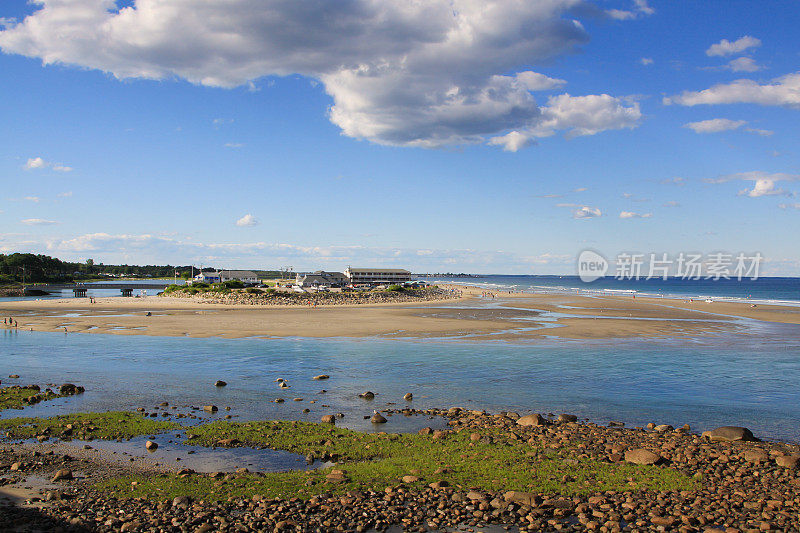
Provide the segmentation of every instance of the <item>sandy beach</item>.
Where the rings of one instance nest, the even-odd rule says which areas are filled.
[[[609,296],[534,294],[498,294],[494,297],[483,297],[480,287],[458,286],[464,297],[447,301],[325,306],[285,306],[267,307],[205,303],[190,299],[152,296],[145,298],[98,297],[92,305],[87,298],[5,302],[0,303],[0,315],[15,318],[20,330],[31,331],[135,335],[242,338],[247,337],[384,337],[498,339],[506,340],[554,337],[572,339],[649,338],[745,331],[743,319],[786,324],[800,324],[800,307],[760,305],[754,308],[748,303],[714,302]]]

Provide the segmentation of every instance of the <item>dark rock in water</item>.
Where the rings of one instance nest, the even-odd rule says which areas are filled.
[[[370,419],[371,422],[377,424],[386,423],[387,419],[377,412],[375,412]]]
[[[326,380],[330,378],[330,376],[326,374],[322,374],[313,377],[313,380]]]
[[[218,387],[224,387],[228,384],[224,381],[222,380],[218,380],[215,382],[215,386]]]
[[[67,383],[60,386],[60,394],[65,395],[71,395],[83,393],[85,390],[83,387],[74,385],[75,384]]]
[[[14,379],[19,379],[20,376],[16,374],[12,374],[8,376],[9,378]]]
[[[516,421],[517,424],[523,426],[539,426],[547,424],[547,420],[539,414],[530,414],[532,415],[527,415],[520,418]]]
[[[758,440],[749,429],[743,427],[731,426],[726,426],[703,432],[702,436],[714,441],[758,441]]]
[[[327,415],[323,415],[321,418],[321,422],[324,423],[331,424],[335,424],[336,420],[336,416],[334,415],[329,414]]]
[[[625,451],[625,460],[631,463],[641,465],[649,465],[656,464],[661,458],[659,455],[649,450],[643,449],[636,449],[632,450]]]
[[[68,469],[61,469],[57,471],[52,479],[52,482],[63,480],[69,480],[73,479],[73,472]]]
[[[404,396],[404,400],[408,401],[412,401],[413,399],[413,394],[411,393],[406,393]]]
[[[216,412],[218,411],[218,407],[215,405],[207,405],[203,407],[203,410],[206,412]]]
[[[158,444],[155,442],[148,440],[145,444],[145,448],[149,451],[154,451],[158,448]]]
[[[358,395],[361,398],[369,400],[374,399],[375,396],[373,392],[369,391],[367,391]]]
[[[573,422],[577,422],[577,416],[575,415],[567,414],[563,414],[563,413],[558,416],[558,422],[567,423]]]

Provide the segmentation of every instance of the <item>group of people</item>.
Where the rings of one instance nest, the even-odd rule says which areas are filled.
[[[12,327],[18,327],[18,323],[14,318],[10,317],[6,318],[4,318],[4,325],[6,325]]]

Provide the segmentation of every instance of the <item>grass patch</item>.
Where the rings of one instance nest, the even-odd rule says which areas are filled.
[[[35,404],[39,402],[61,397],[61,395],[51,391],[42,391],[37,388],[30,388],[15,386],[0,388],[0,410],[9,409],[21,409],[29,405]]]
[[[567,495],[583,494],[609,490],[620,491],[646,490],[663,491],[694,490],[698,485],[697,481],[675,470],[662,467],[612,464],[590,459],[572,459],[569,450],[544,451],[519,441],[509,440],[506,434],[488,429],[477,431],[484,439],[473,443],[467,431],[452,434],[441,441],[422,435],[368,434],[313,423],[278,421],[240,423],[216,422],[193,428],[187,444],[211,446],[224,439],[237,439],[242,445],[267,447],[320,457],[324,454],[338,456],[339,468],[348,472],[345,483],[330,484],[326,482],[327,469],[314,471],[239,475],[220,480],[200,475],[181,477],[170,475],[155,477],[127,477],[105,482],[99,487],[122,498],[143,497],[161,499],[187,494],[209,500],[223,500],[229,497],[247,497],[257,494],[272,498],[307,498],[325,492],[342,493],[352,490],[381,490],[387,486],[399,484],[403,476],[415,474],[420,480],[407,485],[417,489],[436,481],[446,481],[452,486],[497,491],[510,490]]]
[[[0,432],[4,433],[7,438],[14,439],[25,439],[43,435],[57,436],[63,439],[91,439],[112,440],[123,439],[127,440],[137,436],[163,432],[180,427],[177,423],[166,421],[151,420],[140,415],[126,412],[107,412],[105,413],[81,413],[45,418],[15,418],[0,420]]]

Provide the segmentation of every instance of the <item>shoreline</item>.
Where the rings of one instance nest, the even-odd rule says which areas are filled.
[[[677,299],[565,294],[498,293],[492,298],[480,296],[488,291],[470,285],[451,285],[443,288],[461,291],[461,297],[438,300],[322,305],[265,305],[208,303],[189,298],[158,297],[134,298],[108,297],[95,299],[96,303],[90,304],[87,299],[65,299],[0,302],[0,315],[15,318],[21,331],[58,331],[136,335],[239,338],[252,337],[326,337],[431,338],[511,341],[545,339],[679,338],[722,333],[747,334],[746,321],[800,325],[800,307],[749,304],[716,301],[712,303]]]

